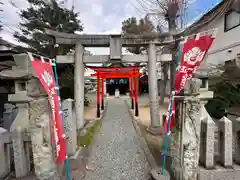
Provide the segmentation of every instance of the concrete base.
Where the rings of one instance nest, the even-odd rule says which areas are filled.
[[[77,159],[78,158],[80,153],[82,149],[82,147],[78,147],[78,148],[75,153],[74,155],[68,157],[69,160]]]
[[[156,136],[160,135],[164,135],[165,133],[164,132],[164,128],[162,127],[150,127],[146,130],[151,134]]]
[[[158,167],[154,168],[151,170],[151,175],[153,179],[158,180],[170,180],[170,176],[168,172],[169,171],[166,171],[165,169],[164,174],[163,176],[161,171],[163,171]]]

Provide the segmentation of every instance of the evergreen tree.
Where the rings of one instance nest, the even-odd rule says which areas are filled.
[[[54,49],[54,39],[50,36],[46,35],[43,28],[48,28],[56,31],[69,33],[73,33],[77,30],[80,31],[84,30],[80,20],[78,18],[78,13],[76,13],[72,10],[69,10],[60,6],[56,0],[48,0],[50,1],[42,0],[27,0],[30,6],[25,10],[21,10],[20,14],[22,21],[20,24],[20,29],[21,33],[15,31],[14,37],[19,41],[28,45],[29,49],[27,49],[39,54],[44,55],[49,57],[53,57],[57,54],[65,54],[73,47],[70,45],[61,45]]]
[[[130,35],[134,34],[139,35],[154,32],[155,28],[152,22],[146,17],[144,19],[140,19],[138,22],[137,19],[135,17],[131,17],[126,20],[125,19],[122,23],[122,34],[125,35]],[[135,47],[127,48],[128,51],[135,54],[140,54],[144,49],[143,47],[139,46],[137,47]]]

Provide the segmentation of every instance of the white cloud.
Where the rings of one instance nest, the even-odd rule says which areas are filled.
[[[97,33],[98,34],[117,34],[121,32],[121,22],[130,16],[134,16],[139,17],[135,9],[128,0],[115,1],[109,0],[83,0],[79,1],[76,1],[75,8],[76,11],[79,12],[79,18],[82,22],[84,26],[84,33],[93,34]],[[3,17],[4,31],[0,33],[4,39],[9,41],[13,43],[18,43],[12,36],[13,32],[18,29],[18,25],[20,21],[20,18],[17,13],[18,9],[22,9],[27,7],[27,4],[25,0],[12,0],[18,8],[15,8],[7,1],[4,6],[3,11]],[[87,48],[95,54],[109,54],[109,48]],[[64,6],[71,8],[72,4],[72,1],[64,1],[66,2]]]

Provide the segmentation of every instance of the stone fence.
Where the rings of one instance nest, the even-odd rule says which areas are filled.
[[[201,125],[200,148],[200,156],[199,161],[201,166],[202,165],[207,169],[215,169],[216,165],[220,165],[226,168],[232,168],[235,163],[240,165],[240,117],[234,120],[230,120],[226,117],[222,117],[220,120],[212,119],[211,117],[207,117],[201,121]]]
[[[49,148],[49,143],[45,143],[46,147],[44,149],[43,145],[45,141],[51,141],[51,137],[49,137],[49,119],[46,114],[41,116],[38,122],[42,122],[36,126],[28,130],[25,130],[20,127],[16,128],[11,132],[11,127],[18,113],[18,108],[11,104],[5,104],[5,110],[3,118],[3,122],[2,127],[0,127],[0,180],[7,176],[14,170],[16,177],[25,177],[30,171],[34,169],[36,173],[40,172],[44,172],[44,168],[49,169],[53,169],[52,173],[54,173],[55,166],[54,161],[49,161],[46,159],[53,158],[51,155],[53,150],[50,146]],[[63,116],[63,124],[65,132],[67,139],[67,155],[71,157],[75,155],[78,149],[77,146],[77,139],[76,118],[74,108],[74,101],[71,99],[67,99],[62,102]],[[38,159],[42,161],[38,163]]]
[[[9,132],[5,129],[0,127],[0,179],[2,179],[8,175],[9,175],[13,169],[16,173],[16,177],[21,177],[26,175],[30,171],[32,167],[32,163],[31,161],[32,157],[31,144],[31,137],[26,133],[22,133],[21,129],[18,129],[13,132]],[[18,150],[21,149],[20,151]]]

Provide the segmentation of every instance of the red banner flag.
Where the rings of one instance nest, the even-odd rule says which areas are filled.
[[[207,36],[202,36],[198,38],[200,39],[191,39],[186,42],[183,46],[183,50],[178,70],[175,81],[175,94],[177,94],[181,92],[184,88],[186,84],[187,80],[191,79],[193,74],[200,65],[204,59],[214,39],[211,34]]]
[[[183,49],[181,55],[181,57],[175,81],[175,89],[170,98],[170,101],[167,114],[167,119],[164,124],[164,132],[167,133],[168,129],[168,121],[170,121],[170,131],[175,124],[174,120],[175,118],[175,109],[176,109],[175,105],[174,96],[179,94],[185,87],[187,80],[191,79],[193,75],[193,74],[201,64],[203,61],[207,53],[213,42],[214,38],[211,34],[207,36],[202,36],[198,38],[200,39],[191,39],[187,41],[187,42],[183,44]]]
[[[64,130],[62,126],[62,121],[60,111],[60,105],[56,88],[56,84],[51,64],[48,62],[43,62],[39,60],[32,60],[32,65],[35,71],[38,76],[41,83],[48,95],[50,104],[51,106],[52,118],[54,134],[54,140],[56,144],[56,148],[57,158],[58,164],[61,165],[66,159],[66,140],[64,136]]]

